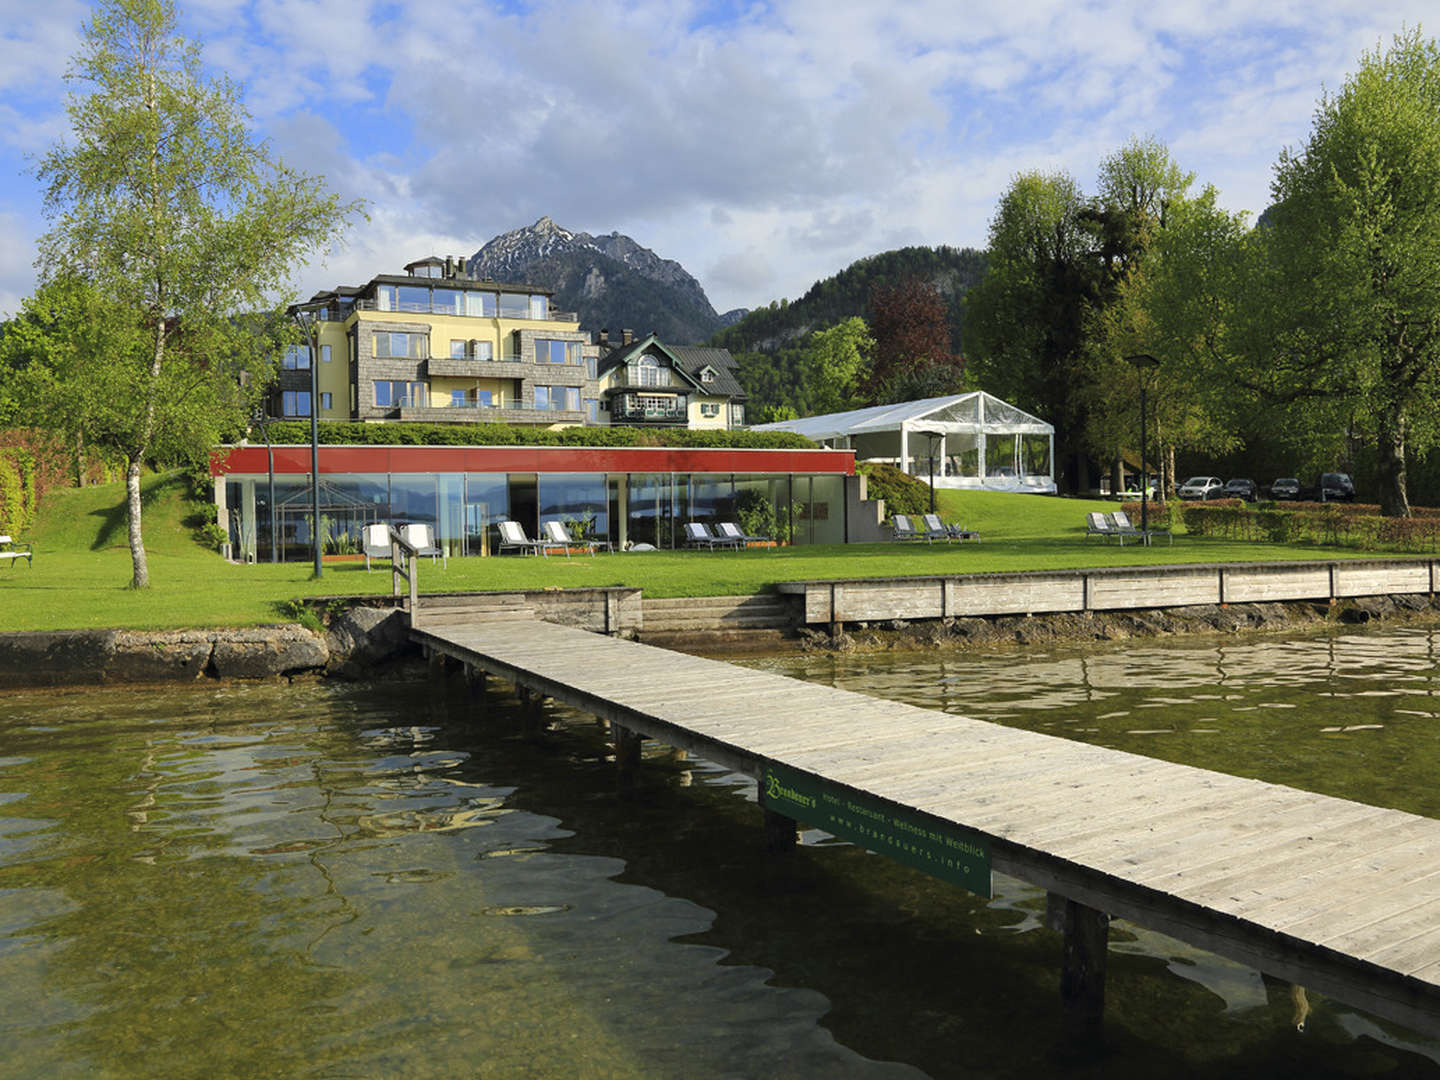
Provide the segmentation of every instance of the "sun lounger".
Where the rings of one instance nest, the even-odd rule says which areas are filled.
[[[1087,538],[1092,535],[1098,535],[1104,538],[1115,538],[1122,547],[1126,538],[1144,540],[1144,532],[1129,526],[1121,527],[1115,520],[1114,515],[1097,512],[1092,512],[1087,515]]]
[[[767,536],[753,536],[745,534],[735,522],[721,522],[716,525],[716,531],[719,536],[737,542],[738,546],[743,546],[749,543],[765,543],[770,542],[771,538]]]
[[[738,549],[743,543],[732,538],[717,536],[710,531],[707,525],[697,522],[689,522],[684,525],[685,538],[684,543],[686,547],[704,547],[711,550],[717,547],[725,547]]]
[[[1171,531],[1166,529],[1140,529],[1134,526],[1125,511],[1116,511],[1111,516],[1117,527],[1122,530],[1128,530],[1142,537],[1145,544],[1150,544],[1153,537],[1162,536],[1166,537],[1168,543],[1173,546],[1173,535]]]
[[[33,546],[29,545],[23,550],[17,550],[13,548],[13,542],[11,537],[7,535],[0,535],[0,559],[8,560],[12,568],[19,559],[24,558],[27,562],[27,566],[33,567]]]
[[[371,571],[371,560],[380,558],[389,559],[392,554],[389,533],[389,526],[384,523],[372,523],[364,526],[362,533],[362,546],[367,572]]]
[[[522,526],[517,521],[507,520],[498,523],[500,541],[497,549],[499,554],[504,554],[507,549],[514,549],[533,554],[548,555],[549,550],[561,546],[548,539],[539,539],[533,540],[527,537]],[[564,549],[568,558],[568,547]]]
[[[908,515],[896,514],[892,518],[892,539],[899,541],[924,540],[931,542],[933,538],[925,531],[917,529],[912,523]]]
[[[919,524],[916,529],[928,540],[943,540],[948,542],[952,539],[948,530],[937,513],[928,513],[920,515]]]
[[[417,556],[429,556],[434,562],[438,557],[448,569],[448,557],[445,551],[436,543],[432,526],[427,523],[408,523],[400,526],[399,531],[404,540],[415,549]]]
[[[558,520],[551,520],[544,523],[543,527],[547,539],[557,546],[562,546],[567,550],[572,547],[585,547],[592,556],[597,548],[603,548],[608,551],[612,550],[610,542],[606,540],[579,540],[573,539],[564,523]]]

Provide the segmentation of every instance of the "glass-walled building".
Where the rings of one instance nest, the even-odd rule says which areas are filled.
[[[683,546],[685,522],[739,521],[742,509],[768,505],[779,535],[804,544],[844,543],[847,538],[847,484],[854,484],[854,452],[830,450],[761,450],[661,448],[321,446],[320,451],[320,541],[325,554],[359,553],[364,525],[375,522],[431,524],[440,545],[452,556],[484,556],[496,551],[497,522],[515,519],[532,538],[548,520],[563,521],[575,537],[607,539],[618,549],[641,543],[664,549]],[[228,530],[233,558],[250,561],[303,561],[312,557],[310,447],[247,445],[219,451],[214,464],[220,521]]]

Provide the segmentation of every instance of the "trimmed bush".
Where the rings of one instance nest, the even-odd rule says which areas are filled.
[[[817,444],[792,432],[736,430],[645,429],[629,427],[577,426],[555,430],[495,423],[467,424],[375,423],[322,423],[318,432],[321,444],[382,445],[507,446],[517,445],[560,446],[773,449],[814,449]],[[287,421],[270,424],[270,442],[277,444],[309,444],[309,422]]]
[[[16,537],[25,534],[33,521],[38,501],[36,486],[37,467],[34,456],[28,451],[13,447],[0,448],[0,533]]]
[[[897,513],[909,515],[920,515],[928,512],[930,504],[930,489],[926,483],[901,471],[893,465],[881,463],[859,463],[856,470],[867,477],[867,499],[884,499],[886,515],[892,516]]]
[[[1434,553],[1440,540],[1440,515],[1429,509],[1410,518],[1388,518],[1373,512],[1377,508],[1359,504],[1329,503],[1286,503],[1283,510],[1275,503],[1263,503],[1251,508],[1232,500],[1185,504],[1182,512],[1187,530],[1193,534],[1247,541],[1300,542],[1365,549],[1379,549]]]

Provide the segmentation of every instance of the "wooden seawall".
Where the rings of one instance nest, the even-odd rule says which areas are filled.
[[[1440,563],[1431,559],[1366,559],[1319,562],[1195,564],[959,575],[913,578],[837,580],[788,582],[777,586],[779,592],[802,597],[804,622],[838,624],[866,621],[1095,611],[1298,600],[1329,601],[1343,598],[1378,595],[1433,594],[1440,579]]]
[[[1053,925],[1066,933],[1063,982],[1074,1020],[1097,1022],[1102,998],[1107,917],[1119,916],[1432,1035],[1440,1035],[1440,821],[919,708],[525,618],[488,622],[437,613],[410,632],[436,663],[450,657],[478,676],[497,674],[526,692],[550,697],[610,721],[621,766],[637,761],[640,736],[657,739],[776,785],[776,775],[824,798],[932,837],[973,836],[987,851],[993,868],[1048,890]],[[934,853],[861,831],[859,842],[937,873]],[[846,836],[844,813],[820,821],[768,799],[761,784],[770,836],[784,836],[775,809]],[[637,678],[635,673],[663,671],[664,680]]]

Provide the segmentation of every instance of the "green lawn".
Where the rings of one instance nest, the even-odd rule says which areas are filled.
[[[838,547],[799,547],[731,552],[677,551],[546,558],[522,557],[453,559],[447,570],[424,560],[419,579],[423,592],[616,585],[640,586],[651,596],[692,596],[748,593],[785,580],[926,575],[1147,564],[1347,558],[1367,554],[1307,545],[1271,545],[1179,536],[1173,546],[1121,547],[1084,537],[1084,514],[1091,509],[1114,510],[1115,503],[984,492],[941,492],[942,515],[982,532],[982,544],[869,544]],[[374,594],[390,591],[389,569],[367,574],[362,564],[327,565],[321,581],[310,581],[311,564],[231,565],[196,544],[181,520],[185,512],[176,478],[167,476],[148,480],[145,530],[153,587],[140,593],[127,588],[131,572],[119,486],[52,492],[31,535],[37,553],[32,567],[22,564],[0,570],[0,589],[8,594],[2,625],[7,630],[240,626],[283,620],[279,605],[300,596]]]

